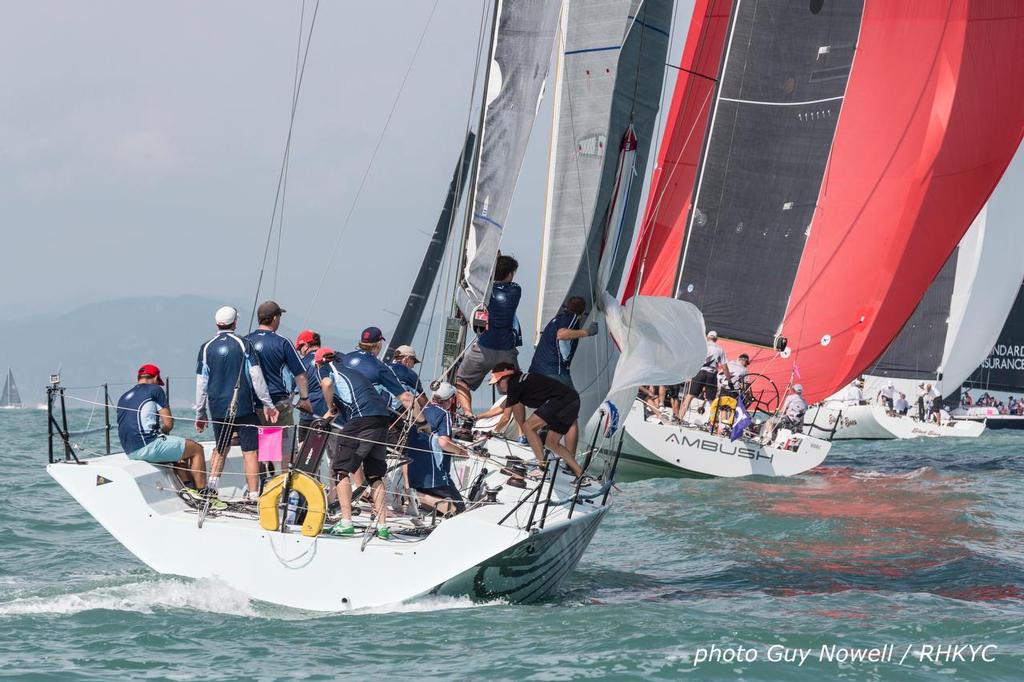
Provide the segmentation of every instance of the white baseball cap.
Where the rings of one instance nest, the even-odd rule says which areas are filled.
[[[792,388],[795,393],[802,394],[803,390],[803,386],[800,384],[794,384]]]
[[[433,398],[441,400],[447,400],[451,398],[455,395],[456,391],[455,387],[451,383],[445,382],[441,382],[433,393]]]
[[[712,330],[707,332],[706,337],[707,335],[707,338],[717,339],[718,335],[716,331]]]
[[[234,307],[228,306],[223,306],[216,311],[215,316],[215,321],[217,325],[225,326],[235,323],[237,316],[237,311]]]
[[[404,357],[410,357],[414,359],[416,363],[419,363],[420,361],[415,350],[412,346],[408,345],[399,345],[395,350],[396,353]]]

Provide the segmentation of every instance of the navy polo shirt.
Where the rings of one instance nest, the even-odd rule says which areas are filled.
[[[401,382],[391,367],[382,362],[378,357],[359,348],[342,356],[341,361],[344,366],[361,374],[375,386],[379,392],[386,392],[396,397],[406,391]]]
[[[245,337],[252,345],[257,355],[272,401],[276,403],[289,398],[294,384],[294,377],[305,374],[305,368],[299,355],[289,340],[273,331],[258,329]]]
[[[169,406],[164,388],[156,384],[138,384],[122,395],[117,403],[117,415],[118,435],[123,450],[127,455],[147,445],[161,435],[160,426],[159,410]]]
[[[222,331],[202,345],[199,351],[196,374],[206,379],[209,410],[211,418],[219,421],[228,416],[234,390],[237,381],[239,388],[235,417],[244,417],[255,413],[258,400],[253,388],[250,374],[253,367],[259,367],[259,358],[249,341],[230,331]]]
[[[548,322],[543,331],[536,347],[529,371],[548,376],[564,376],[569,375],[571,362],[578,345],[578,339],[558,341],[557,334],[560,329],[579,330],[582,322],[581,318],[567,309],[563,308]]]
[[[334,381],[334,402],[340,409],[336,423],[343,424],[351,419],[360,417],[391,416],[386,399],[378,392],[373,384],[360,372],[346,366],[341,362],[336,360],[320,367],[320,376],[324,378],[329,377]]]
[[[487,307],[488,313],[488,329],[478,336],[477,342],[481,347],[493,350],[512,350],[521,344],[521,334],[516,316],[516,312],[523,292],[517,282],[495,282],[492,287],[492,293]]]
[[[311,415],[301,412],[300,423],[308,423],[327,412],[328,408],[325,401],[320,383],[320,377],[314,362],[315,358],[315,351],[311,351],[304,355],[301,359],[308,381],[309,400],[316,416]]]
[[[422,409],[422,416],[431,430],[431,436],[427,439],[417,432],[416,450],[406,450],[411,459],[408,472],[411,487],[418,489],[430,489],[444,486],[450,481],[451,455],[442,451],[439,441],[440,436],[452,436],[452,422],[451,413],[433,402]],[[413,446],[413,438],[410,437],[408,444]]]

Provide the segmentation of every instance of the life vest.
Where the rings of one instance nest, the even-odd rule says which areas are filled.
[[[313,477],[303,472],[292,472],[289,490],[294,490],[305,499],[307,509],[300,533],[308,537],[315,537],[319,535],[324,525],[327,505],[324,487]],[[259,522],[262,528],[269,531],[278,531],[280,523],[280,505],[285,485],[285,480],[290,475],[286,473],[277,476],[266,483],[258,501]]]
[[[728,396],[719,396],[710,404],[710,419],[712,423],[718,423],[726,425],[732,425],[734,419],[737,402],[735,398]],[[721,420],[719,416],[721,410]]]

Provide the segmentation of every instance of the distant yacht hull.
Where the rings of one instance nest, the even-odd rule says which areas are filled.
[[[641,402],[635,401],[623,427],[625,431],[616,477],[618,481],[633,481],[654,478],[696,478],[761,476],[778,477],[794,476],[820,465],[827,456],[831,446],[827,441],[783,430],[770,445],[742,439],[735,441],[698,429],[660,423],[657,419],[648,417]],[[603,456],[610,457],[615,453],[605,452]]]
[[[985,430],[985,424],[981,422],[955,420],[942,424],[920,421],[910,416],[896,416],[888,414],[884,406],[878,404],[862,405],[837,405],[824,404],[809,408],[806,416],[808,427],[813,423],[816,429],[830,431],[834,429],[833,440],[938,438],[943,437],[976,438]]]

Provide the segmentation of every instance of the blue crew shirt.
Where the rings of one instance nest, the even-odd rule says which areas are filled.
[[[429,437],[417,431],[412,432],[417,436],[415,446],[411,436],[406,451],[411,460],[408,470],[410,486],[416,489],[432,489],[442,487],[450,483],[451,455],[443,451],[440,444],[440,436],[452,436],[452,419],[449,411],[434,403],[429,403],[422,411],[422,416],[431,430]]]
[[[522,293],[520,286],[515,282],[495,282],[492,287],[492,291],[488,306],[488,329],[478,336],[477,342],[481,347],[493,350],[511,350],[522,344],[520,328],[516,314]]]
[[[314,412],[313,416],[302,411],[300,418],[300,423],[309,424],[316,418],[326,413],[328,409],[325,401],[320,383],[320,376],[317,368],[315,364],[315,351],[311,351],[304,355],[301,359],[307,377],[308,385],[309,400]]]
[[[536,347],[529,371],[535,373],[555,377],[562,377],[570,375],[570,366],[578,345],[578,339],[568,340],[557,340],[557,334],[560,329],[579,330],[583,321],[579,316],[568,310],[563,308],[549,321],[542,332],[540,339]]]
[[[200,347],[197,362],[197,411],[201,417],[206,415],[207,405],[211,417],[217,421],[228,417],[236,384],[239,388],[235,417],[242,417],[254,414],[258,403],[271,402],[259,363],[259,358],[251,343],[231,331],[223,330]]]
[[[122,395],[117,403],[117,415],[118,435],[123,451],[127,454],[137,451],[152,442],[161,435],[159,410],[168,407],[166,392],[162,386],[155,384],[144,384],[140,383]]]
[[[319,367],[320,378],[331,378],[334,384],[334,403],[339,409],[335,424],[343,425],[352,419],[362,417],[391,416],[386,399],[378,392],[373,384],[360,372],[344,365],[341,361],[336,360]]]
[[[380,393],[388,393],[392,396],[396,397],[406,391],[398,377],[391,366],[387,365],[372,353],[359,349],[357,349],[342,356],[341,362],[348,368],[361,374],[371,382]]]
[[[289,398],[294,386],[294,378],[305,374],[305,368],[297,351],[288,339],[271,330],[258,329],[245,337],[252,345],[259,358],[259,363],[264,375],[272,401],[276,403]]]

